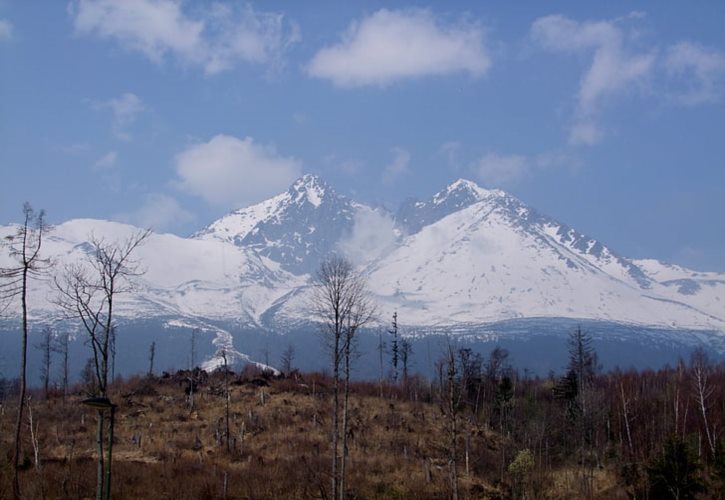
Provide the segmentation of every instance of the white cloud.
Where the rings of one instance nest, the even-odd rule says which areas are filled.
[[[495,153],[488,153],[474,163],[473,170],[479,179],[486,185],[491,187],[495,187],[518,180],[528,174],[529,170],[529,161],[524,155],[502,155]]]
[[[144,204],[136,212],[120,214],[115,217],[121,221],[131,223],[140,227],[151,228],[156,231],[166,231],[181,227],[195,220],[195,216],[191,213],[180,206],[176,199],[165,194],[159,193],[153,193],[146,196]]]
[[[605,97],[619,94],[643,86],[652,73],[655,65],[656,55],[654,51],[635,53],[629,50],[625,45],[627,38],[626,33],[617,23],[622,20],[589,22],[580,23],[560,15],[552,15],[537,19],[532,25],[531,32],[532,39],[546,49],[557,52],[569,52],[573,53],[592,52],[591,64],[581,78],[577,99],[577,117],[570,133],[571,142],[577,144],[590,144],[601,139],[601,130],[597,129],[593,119]],[[627,18],[640,18],[641,14],[634,14]]]
[[[222,206],[244,206],[261,200],[286,189],[292,181],[301,175],[301,164],[296,159],[279,155],[273,146],[258,145],[250,136],[242,139],[226,135],[217,135],[207,142],[192,145],[176,156],[176,171],[180,179],[178,185],[183,190],[202,197],[210,204]]]
[[[77,33],[115,40],[127,49],[141,52],[154,62],[160,63],[169,54],[185,65],[201,67],[206,74],[214,74],[231,68],[239,62],[267,64],[279,64],[285,51],[301,38],[297,24],[286,22],[282,14],[256,11],[248,4],[241,5],[216,3],[196,10],[194,17],[182,11],[182,3],[176,0],[80,0],[73,4],[71,11]]]
[[[394,10],[381,9],[373,14],[350,25],[339,43],[322,49],[313,57],[307,69],[311,76],[330,80],[338,87],[356,87],[370,85],[384,86],[403,79],[433,75],[442,75],[457,72],[465,72],[475,77],[484,75],[489,68],[491,63],[484,41],[484,33],[480,26],[463,22],[445,25],[435,18],[430,10],[416,9]]]
[[[119,139],[130,141],[131,137],[127,130],[135,121],[137,117],[145,108],[140,98],[132,93],[126,93],[116,98],[96,104],[95,107],[100,109],[105,108],[110,108],[113,114],[112,125],[113,134]]]
[[[397,240],[394,219],[388,214],[379,210],[361,209],[355,213],[352,233],[338,243],[338,247],[342,253],[354,263],[359,264],[366,262],[381,256],[390,251],[394,246]]]
[[[409,165],[411,157],[410,153],[404,149],[397,147],[392,149],[394,157],[393,161],[384,168],[382,180],[385,185],[389,186],[395,183],[396,180],[401,176],[405,174],[409,171]]]
[[[664,61],[664,67],[670,77],[679,78],[686,88],[677,93],[676,98],[678,102],[687,105],[693,105],[716,101],[720,98],[725,70],[725,57],[722,53],[688,41],[684,41],[671,46],[667,51]]]
[[[14,27],[10,21],[4,19],[0,19],[0,42],[12,40],[14,31]]]
[[[106,154],[100,158],[95,162],[93,166],[94,170],[109,170],[116,166],[118,158],[118,155],[116,151],[111,151]]]
[[[577,121],[572,125],[569,136],[569,143],[575,145],[586,145],[590,146],[599,143],[603,138],[604,134],[598,125],[592,121],[580,120],[582,121]]]

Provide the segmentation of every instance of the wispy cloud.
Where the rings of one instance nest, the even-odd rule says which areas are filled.
[[[353,228],[350,234],[338,243],[339,250],[354,263],[358,264],[370,261],[390,251],[394,246],[397,239],[394,220],[390,215],[380,210],[362,209],[355,212]]]
[[[461,72],[477,77],[484,75],[492,64],[484,42],[484,31],[479,25],[466,22],[444,23],[437,19],[431,11],[426,9],[414,9],[396,10],[381,9],[371,15],[351,24],[338,43],[318,51],[308,65],[308,73],[314,77],[331,80],[334,85],[341,87],[359,87],[369,85],[384,86],[404,79]]]
[[[725,73],[725,55],[721,52],[687,41],[682,41],[668,48],[664,61],[664,67],[670,77],[679,83],[680,88],[673,94],[677,102],[686,105],[695,105],[719,100],[722,96]]]
[[[586,119],[582,119],[580,118],[572,124],[569,134],[569,143],[573,145],[585,145],[589,146],[594,145],[600,142],[604,136],[604,133],[596,122],[592,118]]]
[[[392,151],[394,157],[392,162],[387,165],[384,169],[382,179],[384,185],[389,186],[395,183],[397,179],[406,174],[409,170],[409,165],[411,157],[410,153],[404,149],[396,146]]]
[[[11,22],[5,19],[0,19],[0,42],[12,40],[14,36],[14,28]]]
[[[100,171],[112,169],[117,165],[118,155],[116,151],[111,151],[106,154],[98,159],[93,165],[94,170],[100,170]]]
[[[652,73],[655,66],[656,51],[634,51],[626,45],[627,35],[620,24],[622,20],[579,22],[560,15],[552,15],[537,19],[532,25],[531,38],[545,49],[557,52],[578,53],[592,53],[591,63],[581,78],[577,98],[577,109],[570,135],[570,142],[574,144],[594,144],[603,137],[603,133],[596,123],[596,114],[600,109],[605,98],[628,92],[643,86]],[[628,17],[642,17],[638,15]]]
[[[168,231],[177,229],[195,220],[195,216],[180,205],[176,199],[168,195],[161,193],[152,193],[146,196],[143,205],[133,212],[117,214],[115,218],[121,221],[133,224],[140,227],[151,228],[156,231]]]
[[[160,63],[168,56],[173,57],[183,65],[201,67],[206,74],[215,74],[229,69],[240,63],[253,63],[275,65],[281,64],[282,57],[289,47],[301,39],[297,24],[285,20],[282,14],[270,12],[256,12],[250,4],[227,4],[217,3],[195,10],[193,15],[183,11],[181,2],[173,0],[80,0],[72,4],[71,11],[77,33],[116,41],[129,50],[141,52],[152,61]]]
[[[118,165],[119,157],[118,153],[115,151],[111,151],[98,158],[90,167],[91,171],[96,175],[98,180],[103,187],[112,192],[119,192],[121,188],[121,172]]]
[[[132,93],[124,93],[123,95],[106,101],[94,103],[95,109],[110,109],[113,115],[112,122],[112,130],[115,137],[121,140],[131,140],[131,136],[127,129],[136,121],[138,116],[145,108],[140,98]]]
[[[301,163],[294,158],[280,155],[274,147],[257,144],[250,136],[242,139],[226,135],[217,135],[207,142],[198,143],[190,146],[176,156],[176,171],[179,178],[178,187],[184,191],[200,196],[210,204],[220,206],[245,206],[286,189],[293,180],[301,175]]]
[[[459,168],[459,157],[462,146],[461,142],[457,141],[448,141],[442,145],[439,149],[440,154],[444,156],[449,167],[455,169]]]
[[[503,155],[491,152],[484,155],[473,164],[472,169],[478,179],[488,186],[494,187],[518,180],[523,177],[528,173],[530,166],[529,160],[524,155]]]
[[[566,169],[575,170],[580,166],[580,162],[570,154],[562,151],[551,151],[534,155],[508,154],[503,154],[495,152],[489,152],[474,161],[469,165],[468,169],[474,177],[488,187],[499,187],[514,184],[536,175],[541,172],[554,169]]]

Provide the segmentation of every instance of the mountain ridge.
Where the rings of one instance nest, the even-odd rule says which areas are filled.
[[[397,310],[402,324],[410,331],[453,328],[463,325],[471,332],[497,322],[533,318],[573,318],[671,329],[700,330],[725,336],[725,274],[695,271],[649,259],[627,259],[597,240],[538,212],[504,191],[485,189],[463,178],[453,182],[425,201],[408,200],[394,216],[340,194],[316,175],[304,175],[286,191],[257,204],[230,212],[188,238],[154,233],[135,255],[147,269],[133,292],[119,299],[118,315],[125,318],[179,317],[187,321],[220,321],[260,330],[288,331],[310,322],[309,293],[311,280],[322,259],[356,246],[358,261],[383,317]],[[43,249],[61,264],[85,259],[88,233],[94,232],[110,241],[122,239],[137,229],[130,225],[90,219],[75,219],[58,225]],[[32,309],[37,320],[53,317],[52,287],[40,282],[33,284]],[[1,226],[0,237],[13,230],[11,226]],[[0,267],[9,262],[6,253],[0,254]]]

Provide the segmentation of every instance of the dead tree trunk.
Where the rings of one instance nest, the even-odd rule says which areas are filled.
[[[44,218],[46,214],[41,210],[37,215],[28,202],[23,205],[24,223],[19,226],[15,235],[8,237],[11,258],[17,263],[14,267],[0,269],[0,277],[4,279],[0,285],[0,300],[10,300],[19,296],[21,301],[22,327],[20,385],[14,440],[13,463],[13,496],[18,499],[21,495],[19,480],[19,461],[22,450],[21,435],[25,405],[26,389],[28,334],[29,329],[27,300],[29,280],[43,273],[48,267],[48,261],[40,258],[40,251],[44,234],[49,230]]]

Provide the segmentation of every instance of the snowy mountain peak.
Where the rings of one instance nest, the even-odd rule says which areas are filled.
[[[307,174],[296,180],[287,191],[253,206],[233,212],[211,224],[195,235],[196,238],[223,240],[248,249],[279,264],[283,270],[299,275],[313,273],[325,257],[335,250],[339,241],[353,230],[355,212],[363,205],[354,204],[346,197],[339,194],[318,176]]]
[[[466,179],[458,179],[434,195],[430,201],[409,200],[402,205],[398,212],[396,219],[398,227],[410,234],[418,233],[424,226],[434,223],[451,214],[477,203],[484,201],[492,201],[498,204],[514,200],[501,190],[492,190],[484,189],[474,182]]]
[[[307,174],[296,180],[290,188],[289,192],[295,202],[300,203],[306,201],[315,207],[319,207],[326,195],[333,197],[337,196],[333,189],[318,176],[310,174]]]
[[[432,197],[432,202],[437,205],[444,203],[448,199],[452,197],[460,201],[464,200],[473,202],[477,201],[481,201],[488,198],[505,196],[504,192],[500,190],[490,190],[482,188],[476,183],[466,179],[460,178]]]

